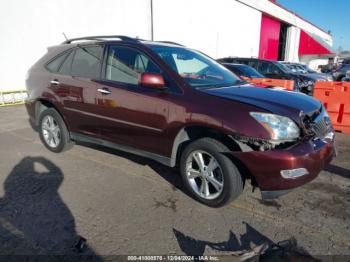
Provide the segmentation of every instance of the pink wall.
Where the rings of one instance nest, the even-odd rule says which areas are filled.
[[[261,25],[260,42],[259,57],[260,59],[264,59],[277,60],[278,58],[279,37],[280,33],[280,29],[281,25],[280,21],[265,15],[262,15]]]

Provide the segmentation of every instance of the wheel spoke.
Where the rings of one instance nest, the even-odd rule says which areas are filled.
[[[55,133],[52,133],[52,137],[54,142],[54,145],[57,146],[59,142],[58,133],[59,132]]]
[[[209,190],[209,185],[207,180],[206,179],[202,179],[201,187],[200,188],[199,192],[203,195],[207,197],[207,195],[208,197],[210,193]]]
[[[45,131],[50,131],[50,127],[49,127],[47,122],[43,122],[42,125],[42,129],[47,130]]]
[[[209,183],[213,185],[216,190],[219,191],[222,189],[223,184],[217,180],[214,176],[208,176],[207,178]]]
[[[199,152],[195,152],[197,153],[193,154],[193,158],[194,158],[197,164],[201,171],[203,171],[205,166],[204,160],[203,158],[203,154]]]
[[[189,168],[188,171],[188,178],[192,179],[196,178],[200,176],[200,171],[198,170],[192,169],[194,168]]]
[[[56,126],[52,128],[51,131],[53,134],[53,135],[57,136],[57,135],[59,131],[60,130],[58,126]]]
[[[207,172],[210,173],[211,173],[219,166],[217,162],[213,156],[212,158],[211,156],[210,161],[207,168]]]
[[[56,146],[55,145],[54,139],[52,135],[53,134],[49,132],[48,135],[49,133],[48,137],[47,142],[48,140],[48,144],[52,147]]]
[[[54,122],[52,117],[50,116],[48,116],[48,123],[50,129],[51,127],[51,130],[54,126]]]

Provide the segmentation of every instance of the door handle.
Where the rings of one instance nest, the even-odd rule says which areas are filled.
[[[60,84],[61,83],[57,80],[52,80],[50,81],[51,85],[56,85],[56,86]]]
[[[103,95],[107,95],[111,94],[111,92],[108,88],[104,87],[105,88],[100,88],[96,90]]]

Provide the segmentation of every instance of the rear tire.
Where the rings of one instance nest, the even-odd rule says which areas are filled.
[[[75,144],[71,140],[68,130],[60,114],[56,110],[52,108],[48,108],[41,113],[39,117],[39,124],[38,129],[40,138],[42,142],[46,148],[53,152],[58,153],[65,151],[71,148]]]
[[[213,207],[219,207],[227,204],[237,198],[243,190],[243,182],[242,177],[239,171],[232,161],[224,154],[230,151],[224,144],[212,138],[206,137],[194,141],[185,148],[180,159],[180,169],[182,178],[186,188],[195,199],[204,204]]]

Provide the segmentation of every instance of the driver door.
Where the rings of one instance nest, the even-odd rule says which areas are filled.
[[[145,72],[162,74],[162,70],[149,58],[138,49],[126,46],[112,45],[108,47],[105,63],[104,75],[103,80],[98,83],[97,104],[100,120],[100,130],[101,138],[111,142],[162,155],[167,154],[166,147],[162,146],[167,143],[166,138],[166,129],[168,121],[168,99],[172,94],[168,92],[142,87],[139,83],[139,75]]]

